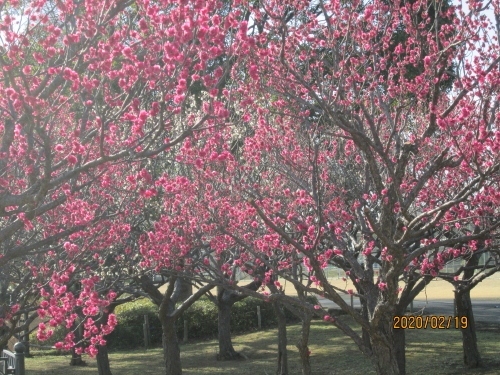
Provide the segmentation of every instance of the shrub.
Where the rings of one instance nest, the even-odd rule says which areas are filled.
[[[217,306],[207,298],[203,297],[192,305],[183,315],[179,320],[177,327],[178,338],[183,336],[183,320],[187,320],[188,326],[189,338],[202,339],[217,337],[218,331],[218,313]],[[277,326],[277,319],[272,305],[256,298],[248,297],[234,304],[231,311],[231,333],[240,333],[258,330],[257,306],[260,306],[262,328],[269,328]],[[301,320],[286,309],[285,311],[286,317],[288,323],[294,323]],[[310,304],[318,304],[316,297],[311,296],[306,298]]]
[[[117,315],[118,323],[113,332],[107,336],[108,347],[112,349],[127,349],[139,347],[144,344],[143,323],[144,325],[144,315],[148,315],[151,343],[153,346],[161,344],[161,334],[162,336],[161,325],[157,314],[158,308],[148,299],[140,299],[135,301],[118,306],[115,310],[115,314]]]
[[[148,315],[150,329],[151,345],[156,346],[161,346],[161,324],[157,315],[158,308],[149,299],[142,299],[117,307],[116,312],[118,320],[118,324],[114,331],[107,337],[108,345],[111,349],[127,349],[142,346],[144,342],[143,331],[144,315]],[[177,332],[179,338],[183,337],[184,320],[188,321],[188,335],[190,339],[209,339],[217,337],[218,329],[218,309],[206,296],[197,301],[178,319]],[[231,332],[238,333],[253,331],[258,329],[257,306],[260,306],[262,328],[269,328],[277,326],[277,320],[271,304],[255,298],[248,297],[233,306],[231,314]],[[289,311],[285,310],[288,323],[294,323],[300,320]],[[307,296],[308,303],[315,304],[319,303],[314,296]]]

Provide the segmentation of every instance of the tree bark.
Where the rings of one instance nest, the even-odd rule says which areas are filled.
[[[182,279],[180,278],[173,278],[169,281],[169,285],[164,295],[160,297],[161,299],[159,306],[158,316],[162,327],[162,342],[166,375],[182,375],[182,366],[180,358],[180,349],[176,329],[176,323],[177,315],[173,314],[175,310],[175,302],[184,289]],[[143,288],[146,286],[150,287],[147,282],[143,279]],[[152,287],[157,291],[157,288]]]
[[[372,342],[372,354],[373,352],[372,361],[374,364],[376,371],[378,375],[401,375],[396,357],[396,353],[392,345],[388,345],[384,340],[373,339]]]
[[[401,375],[397,359],[398,355],[398,352],[395,347],[394,332],[395,332],[392,328],[392,317],[383,317],[377,327],[373,327],[371,332],[372,344],[372,360],[378,375]]]
[[[406,340],[405,329],[392,329],[392,321],[389,325],[389,329],[392,334],[393,347],[395,351],[395,355],[400,375],[406,375]],[[401,316],[406,313],[406,309],[408,305],[408,301],[402,298],[399,303],[396,307],[394,315]]]
[[[401,316],[405,314],[408,307],[414,299],[426,286],[433,279],[433,275],[428,275],[420,276],[412,274],[405,286],[400,296],[399,302],[395,305],[394,315]],[[406,375],[406,337],[404,329],[398,329],[392,330],[392,323],[389,323],[389,327],[392,331],[393,345],[400,375]]]
[[[108,349],[106,345],[101,346],[100,344],[98,347],[98,351],[96,359],[97,360],[98,374],[101,375],[112,375],[112,373],[110,367],[108,353]]]
[[[287,334],[286,317],[283,309],[283,305],[275,301],[273,304],[274,311],[275,311],[278,323],[278,365],[276,375],[288,375],[288,368],[287,345]]]
[[[71,355],[70,366],[86,366],[87,364],[82,358],[81,354],[77,354],[76,351],[76,347],[77,347],[82,347],[83,345],[80,341],[82,340],[82,327],[81,325],[74,329],[75,336],[75,340],[76,342],[80,342],[77,346],[71,348]],[[77,322],[73,323],[73,327],[75,327],[77,323],[75,323]]]
[[[245,294],[240,293],[219,287],[217,289],[217,294],[216,298],[212,298],[212,302],[214,302],[218,308],[218,328],[219,350],[217,356],[217,360],[233,360],[240,359],[244,357],[233,349],[230,327],[231,307],[237,302],[242,300],[247,297]],[[244,288],[254,292],[260,287],[261,283],[260,281],[254,281],[244,286]]]
[[[397,339],[395,338],[394,331],[392,328],[392,317],[383,317],[381,323],[370,332],[371,333],[372,361],[375,367],[377,374],[382,375],[402,375],[398,361],[398,355],[402,355],[400,353],[396,348]]]
[[[475,252],[469,256],[464,267],[462,280],[469,280],[469,282],[465,284],[460,283],[455,286],[455,299],[456,313],[460,321],[462,317],[467,317],[467,323],[465,328],[461,327],[463,351],[464,365],[469,368],[476,368],[481,366],[481,360],[479,350],[477,344],[477,340],[475,324],[472,305],[470,295],[470,291],[472,287],[470,283],[474,275],[476,266],[478,266],[481,255],[481,252]],[[479,228],[475,226],[474,233],[478,232]],[[479,245],[482,248],[484,244]]]
[[[217,302],[218,312],[218,329],[219,351],[217,355],[217,360],[230,360],[239,359],[243,357],[237,352],[235,350],[232,344],[231,334],[230,330],[231,308],[234,302],[221,299]]]
[[[406,375],[406,350],[405,346],[406,344],[405,329],[397,329],[393,331],[393,340],[396,360],[398,365],[399,375]]]
[[[83,360],[81,355],[76,353],[75,348],[72,348],[71,350],[71,354],[72,356],[70,362],[70,366],[86,366],[86,362]]]
[[[172,300],[168,301],[167,313],[159,316],[162,327],[162,341],[164,358],[165,368],[165,375],[182,375],[182,368],[180,356],[180,349],[177,335],[175,322],[176,318],[169,316],[176,308]]]
[[[197,292],[189,296],[190,292],[185,291],[190,289],[182,285],[189,282],[185,279],[174,275],[170,277],[169,284],[164,294],[161,293],[148,276],[143,275],[134,279],[150,297],[155,304],[159,307],[158,312],[158,316],[162,326],[162,340],[166,375],[182,375],[182,367],[180,357],[180,349],[178,339],[176,332],[176,319],[204,294],[215,286],[208,284],[198,289]],[[176,303],[180,301],[180,296],[188,297],[176,309]]]
[[[361,314],[366,321],[369,321],[369,312],[368,305],[366,299],[362,298],[360,298],[361,310]],[[367,348],[371,348],[371,344],[370,335],[368,330],[364,328],[362,328],[362,337],[364,344]]]
[[[461,291],[455,291],[455,301],[457,310],[457,314],[460,322],[462,317],[467,317],[467,324],[466,328],[461,327],[464,363],[467,368],[476,368],[481,366],[481,359],[477,343],[476,331],[469,289]]]
[[[301,336],[298,343],[296,345],[299,351],[299,355],[301,360],[302,372],[303,375],[312,375],[310,363],[310,351],[308,347],[308,343],[310,330],[310,326],[312,317],[309,312],[304,312],[304,315],[302,319],[302,323]]]

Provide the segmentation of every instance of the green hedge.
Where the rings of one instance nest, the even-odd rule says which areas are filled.
[[[157,308],[150,300],[144,299],[120,306],[116,310],[118,324],[114,331],[107,338],[109,347],[115,349],[127,349],[143,346],[143,331],[144,315],[148,314],[150,327],[151,343],[155,347],[161,345],[161,326],[157,314]],[[203,297],[191,306],[178,320],[177,329],[178,337],[183,338],[184,319],[188,322],[188,333],[190,339],[205,339],[217,337],[218,312],[216,306],[207,297]],[[258,329],[257,312],[257,306],[261,306],[261,321],[263,329],[277,326],[277,320],[272,305],[257,299],[248,297],[233,306],[231,316],[231,332],[236,333],[246,332]],[[292,323],[300,320],[286,309],[287,322]],[[313,304],[317,304],[317,299],[310,295],[307,300]]]
[[[153,345],[161,344],[161,326],[157,314],[158,308],[149,299],[141,299],[119,306],[114,310],[117,317],[118,323],[113,332],[107,336],[108,347],[115,349],[126,349],[138,347],[144,344],[143,333],[144,314],[149,316],[151,341]]]
[[[143,299],[120,306],[116,310],[118,325],[108,338],[109,347],[115,349],[128,349],[142,346],[144,342],[143,331],[144,315],[148,314],[152,346],[161,346],[161,325],[157,314],[158,308],[149,300]],[[217,337],[217,306],[206,297],[202,297],[180,316],[177,322],[177,334],[179,338],[183,338],[184,320],[188,321],[188,334],[190,339],[212,339]],[[260,306],[262,328],[269,328],[276,327],[278,323],[272,305],[256,298],[249,297],[239,302],[235,303],[231,311],[231,333],[242,333],[257,330],[257,306]],[[291,323],[300,321],[290,311],[285,310],[287,322]],[[312,304],[318,304],[316,297],[308,296],[308,301]]]
[[[130,349],[142,346],[144,342],[143,337],[144,314],[149,316],[151,342],[152,346],[161,346],[161,325],[157,315],[158,308],[149,299],[141,299],[117,307],[115,311],[118,320],[118,324],[114,331],[107,337],[108,346],[113,349]],[[218,329],[218,315],[217,306],[206,297],[202,297],[191,306],[178,320],[177,329],[178,337],[183,338],[184,319],[188,321],[188,334],[190,339],[209,339],[217,337]],[[233,305],[231,315],[231,332],[240,333],[252,331],[258,329],[257,306],[261,307],[261,318],[262,328],[269,328],[277,326],[277,320],[272,305],[255,298],[248,297]],[[50,339],[40,343],[36,338],[36,331],[30,335],[31,342],[39,345],[50,346],[63,339],[68,331],[65,327],[58,327]],[[285,310],[288,324],[300,321],[289,311]],[[307,296],[308,302],[315,304],[319,303],[314,296]]]

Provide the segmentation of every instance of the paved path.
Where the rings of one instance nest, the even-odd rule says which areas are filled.
[[[472,300],[475,321],[479,322],[496,323],[500,324],[500,299],[488,300]],[[452,299],[428,300],[427,301],[418,299],[413,302],[413,311],[415,312],[421,310],[426,314],[439,315],[454,315],[454,304]],[[326,308],[339,308],[336,304],[329,300],[321,298],[318,299],[321,305]],[[354,296],[353,303],[354,307],[360,307],[359,299]],[[350,296],[343,296],[346,303],[350,304]]]

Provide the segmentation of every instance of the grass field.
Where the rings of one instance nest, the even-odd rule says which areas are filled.
[[[500,375],[500,359],[498,355],[500,351],[500,328],[496,326],[487,326],[483,325],[478,327],[478,339],[481,353],[486,367],[480,370],[466,370],[462,364],[461,336],[459,330],[407,330],[407,373],[413,375],[452,375],[456,374],[479,375]],[[181,349],[184,374],[197,374],[201,375],[216,374],[269,375],[274,374],[276,362],[276,330],[267,330],[241,335],[234,337],[234,347],[249,359],[235,362],[218,362],[215,358],[217,347],[217,341],[206,341],[184,344]],[[355,345],[336,328],[321,321],[313,321],[310,342],[312,370],[314,375],[331,375],[374,374],[371,364],[359,351]],[[111,353],[110,358],[112,370],[114,375],[163,374],[161,349],[145,350]],[[77,375],[96,374],[97,370],[94,359],[87,358],[88,366],[77,368],[68,366],[70,356],[54,356],[38,356],[27,359],[26,367],[28,375],[65,375],[69,373]],[[300,332],[300,325],[289,326],[289,354],[290,374],[300,374],[297,350],[294,345]]]

